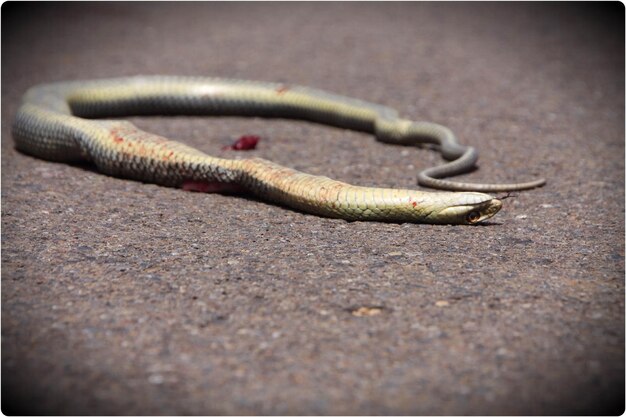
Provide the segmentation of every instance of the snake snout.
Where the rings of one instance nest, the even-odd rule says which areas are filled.
[[[494,198],[483,204],[484,206],[481,211],[482,217],[477,221],[481,221],[492,217],[499,212],[502,207],[502,201],[496,198]]]

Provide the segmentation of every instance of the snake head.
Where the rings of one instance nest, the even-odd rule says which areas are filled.
[[[431,215],[436,218],[436,223],[460,224],[476,224],[492,217],[502,208],[502,201],[487,194],[471,192],[460,192],[458,193],[448,193],[446,204],[439,210],[434,211]]]

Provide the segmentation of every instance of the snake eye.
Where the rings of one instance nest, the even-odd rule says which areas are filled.
[[[471,211],[466,217],[467,222],[470,223],[476,223],[481,217],[480,213],[477,211]]]

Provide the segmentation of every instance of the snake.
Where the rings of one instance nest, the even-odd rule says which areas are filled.
[[[36,85],[27,90],[16,113],[12,129],[16,150],[49,161],[72,163],[80,161],[92,163],[99,172],[112,176],[167,186],[184,188],[186,184],[205,184],[203,190],[223,193],[246,192],[262,200],[314,215],[356,221],[364,220],[445,224],[477,224],[494,216],[502,208],[502,200],[486,193],[529,189],[545,185],[545,179],[509,184],[481,184],[454,182],[443,178],[467,172],[475,167],[478,155],[474,147],[461,145],[449,128],[435,123],[401,118],[393,108],[308,87],[282,83],[186,76],[133,76],[119,78],[54,82]],[[151,115],[195,115],[256,117],[300,120],[372,134],[378,141],[399,145],[429,145],[439,150],[447,163],[421,171],[417,176],[418,184],[438,191],[357,186],[323,176],[308,174],[258,157],[229,159],[212,156],[179,142],[141,130],[122,117]]]

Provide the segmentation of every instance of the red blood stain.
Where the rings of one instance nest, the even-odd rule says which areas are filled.
[[[190,191],[210,193],[233,192],[241,192],[245,190],[239,185],[235,184],[223,183],[215,181],[204,181],[186,180],[182,182],[181,188],[186,191]]]
[[[116,143],[120,143],[124,141],[124,140],[120,135],[119,129],[112,129],[111,128],[110,133],[112,136],[113,141]]]
[[[243,135],[235,142],[231,145],[223,148],[225,150],[248,150],[255,149],[257,144],[260,140],[260,137],[255,135]]]
[[[412,206],[415,207],[416,207],[417,203],[416,202],[412,202]]]
[[[289,90],[289,87],[284,85],[276,89],[276,91],[280,96]]]

